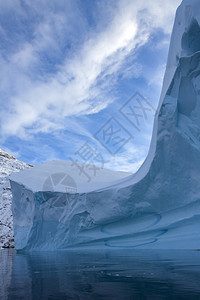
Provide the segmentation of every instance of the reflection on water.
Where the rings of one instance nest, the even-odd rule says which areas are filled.
[[[164,299],[171,299],[184,297],[184,299],[200,299],[200,251],[140,251],[132,250],[98,251],[94,252],[90,251],[69,252],[39,253],[28,254],[16,253],[14,249],[0,250],[0,299]]]

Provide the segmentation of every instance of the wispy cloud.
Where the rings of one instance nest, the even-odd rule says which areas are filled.
[[[10,48],[10,52],[6,56],[3,50],[0,56],[1,68],[0,72],[2,80],[1,85],[3,103],[0,115],[1,121],[1,132],[3,136],[16,135],[26,139],[30,134],[41,132],[51,132],[63,128],[63,118],[76,115],[97,113],[106,107],[115,97],[108,97],[108,93],[116,81],[119,72],[123,73],[126,57],[148,41],[150,35],[157,28],[161,28],[166,34],[171,31],[175,7],[181,2],[172,0],[165,2],[157,0],[150,3],[146,1],[124,1],[97,4],[103,16],[104,6],[109,12],[106,20],[99,19],[98,26],[91,26],[88,31],[88,22],[84,19],[84,15],[78,5],[72,5],[67,1],[59,1],[58,7],[51,5],[46,1],[25,1],[23,6],[21,1],[15,1],[15,18],[27,20],[30,14],[32,25],[28,28],[31,33],[23,32],[21,27],[14,29],[10,20],[11,33],[17,41],[16,49]],[[5,30],[5,22],[1,27],[2,36],[6,39],[3,46],[6,52],[8,34]],[[11,8],[11,1],[4,5],[1,0],[2,13],[6,15]],[[124,76],[129,76],[131,71],[130,67],[124,72]],[[78,23],[82,24],[82,34],[80,27]],[[140,66],[136,69],[140,72]]]

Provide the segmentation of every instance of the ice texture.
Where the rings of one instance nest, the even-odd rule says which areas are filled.
[[[200,86],[200,0],[184,0],[177,11],[171,41],[166,71],[159,105],[155,119],[152,139],[149,154],[140,169],[134,175],[109,173],[103,169],[100,176],[90,183],[80,182],[80,176],[72,173],[69,164],[63,171],[60,167],[61,162],[47,163],[39,167],[37,172],[36,167],[11,176],[11,183],[13,195],[13,207],[15,242],[16,248],[22,250],[47,250],[64,249],[76,247],[102,248],[107,247],[133,247],[150,249],[200,249]],[[74,181],[76,185],[71,184],[73,191],[68,188],[62,183],[63,173],[68,174]],[[52,174],[57,174],[53,180],[57,184],[48,183],[48,177]],[[42,187],[37,182],[46,182]]]

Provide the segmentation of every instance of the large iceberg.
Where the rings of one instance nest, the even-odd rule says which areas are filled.
[[[47,250],[64,249],[72,247],[127,247],[167,249],[200,249],[200,24],[200,0],[184,0],[177,11],[170,47],[168,60],[160,102],[155,119],[153,134],[149,153],[144,163],[136,174],[130,174],[101,170],[91,183],[83,180],[69,162],[51,162],[11,175],[11,184],[13,196],[13,209],[15,240],[16,248],[22,250]]]

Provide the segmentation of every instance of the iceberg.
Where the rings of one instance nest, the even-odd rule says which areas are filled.
[[[14,221],[15,245],[17,250],[52,250],[78,247],[101,248],[109,247],[114,248],[169,249],[200,249],[200,113],[200,5],[199,0],[184,0],[177,10],[170,46],[168,59],[159,106],[155,118],[152,139],[148,156],[139,170],[134,174],[119,172],[114,172],[102,169],[91,183],[80,176],[81,164],[76,171],[71,162],[55,161],[45,163],[12,175],[10,179],[13,196],[12,208]]]

